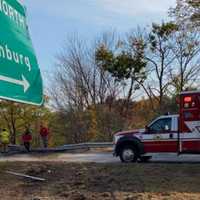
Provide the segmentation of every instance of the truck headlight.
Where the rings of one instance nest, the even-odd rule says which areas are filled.
[[[122,136],[123,138],[123,135],[117,135],[115,136],[114,137],[114,143],[115,145]]]

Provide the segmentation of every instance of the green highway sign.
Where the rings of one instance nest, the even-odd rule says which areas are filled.
[[[25,103],[37,105],[41,105],[43,102],[43,93],[42,80],[40,71],[30,37],[26,20],[26,11],[24,7],[16,0],[0,0],[0,98]]]

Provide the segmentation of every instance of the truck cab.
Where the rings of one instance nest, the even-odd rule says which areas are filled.
[[[119,132],[115,134],[114,139],[115,146],[114,153],[115,156],[119,156],[122,162],[133,162],[139,159],[149,158],[147,154],[151,153],[155,153],[170,152],[181,154],[182,153],[200,153],[200,91],[193,91],[191,92],[181,92],[179,100],[179,114],[173,115],[162,115],[155,119],[143,129],[126,131]]]

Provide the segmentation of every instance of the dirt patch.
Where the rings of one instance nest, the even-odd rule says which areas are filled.
[[[54,200],[60,200],[64,199],[75,200],[85,200],[89,199],[100,200],[104,199],[125,200],[169,200],[174,199],[185,200],[191,199],[195,200],[200,199],[200,169],[200,164],[143,164],[141,163],[128,165],[122,164],[74,164],[61,162],[33,163],[23,163],[18,162],[14,163],[0,163],[0,195],[1,193],[0,199],[4,200],[8,200],[12,199],[17,200],[41,200],[45,199]],[[6,174],[5,170],[10,170],[23,173],[34,176],[38,176],[47,180],[44,182],[39,182]]]

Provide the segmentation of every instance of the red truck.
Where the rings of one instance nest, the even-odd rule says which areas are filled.
[[[151,158],[150,154],[153,153],[171,152],[180,154],[187,153],[195,154],[200,153],[200,91],[188,91],[180,93],[178,100],[179,106],[179,114],[175,115],[164,115],[159,117],[154,120],[148,125],[144,129],[119,132],[114,135],[114,144],[115,142],[114,155],[119,157],[122,162],[135,162],[139,159],[142,161],[146,161]]]

